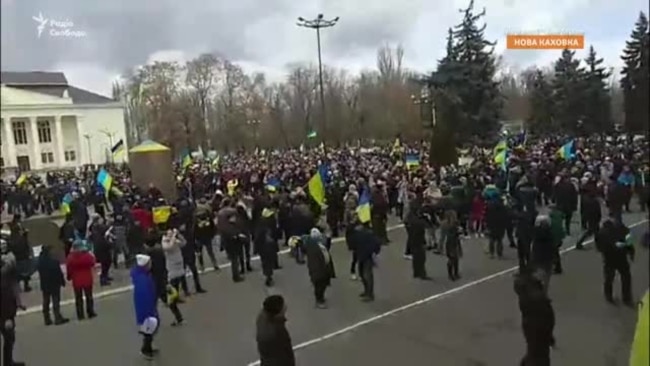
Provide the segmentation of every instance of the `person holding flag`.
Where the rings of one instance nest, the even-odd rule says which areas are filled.
[[[375,296],[374,291],[374,276],[373,272],[375,265],[375,257],[380,253],[382,241],[373,231],[370,227],[371,216],[370,213],[370,194],[368,188],[364,187],[358,203],[357,212],[358,216],[352,232],[349,236],[350,241],[349,246],[353,251],[353,256],[356,260],[358,264],[359,273],[363,286],[363,292],[360,296],[363,302],[367,302],[374,301]]]

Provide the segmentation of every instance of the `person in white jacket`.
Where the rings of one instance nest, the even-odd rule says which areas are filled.
[[[166,267],[168,274],[169,283],[180,293],[180,287],[187,288],[187,285],[182,283],[186,281],[184,264],[183,260],[182,249],[186,244],[185,238],[181,235],[177,229],[168,229],[162,238],[162,247],[165,254],[166,263]]]

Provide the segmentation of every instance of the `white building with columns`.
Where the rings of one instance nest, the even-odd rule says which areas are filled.
[[[23,171],[39,171],[68,169],[90,164],[103,164],[112,161],[111,147],[120,140],[124,140],[124,148],[128,150],[123,105],[115,100],[69,85],[63,73],[55,72],[2,72],[0,83],[0,119],[1,151],[0,168],[5,172],[18,170]],[[129,154],[122,154],[125,160]]]

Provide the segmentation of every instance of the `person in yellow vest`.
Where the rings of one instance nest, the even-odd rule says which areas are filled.
[[[649,299],[649,293],[647,290],[642,300],[639,309],[639,315],[634,338],[632,346],[629,366],[645,366],[650,364],[649,349],[648,345],[649,339],[650,317],[648,305]]]

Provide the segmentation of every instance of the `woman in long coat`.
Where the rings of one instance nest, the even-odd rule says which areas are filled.
[[[170,284],[178,291],[180,291],[180,287],[185,280],[185,271],[183,259],[182,248],[185,246],[186,242],[184,238],[177,229],[168,229],[162,239],[162,248],[165,253],[166,267]]]
[[[326,237],[317,229],[313,228],[308,236],[306,235],[301,238],[302,244],[307,260],[307,265],[310,279],[314,287],[314,293],[317,307],[322,309],[327,307],[325,296],[325,290],[331,284],[331,279],[335,277],[334,268]]]

